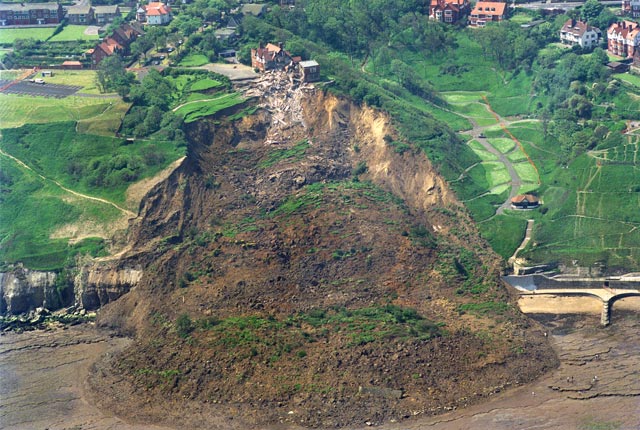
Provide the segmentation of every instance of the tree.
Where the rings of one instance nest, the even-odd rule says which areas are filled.
[[[143,35],[133,42],[130,47],[132,54],[139,58],[141,56],[146,60],[147,51],[153,48],[153,42]]]
[[[101,92],[116,91],[123,97],[128,93],[135,77],[132,73],[127,73],[123,63],[118,55],[113,55],[103,59],[98,66],[96,74],[96,84]]]
[[[603,10],[605,6],[597,0],[587,0],[582,7],[580,12],[580,16],[583,21],[588,23],[593,24]]]

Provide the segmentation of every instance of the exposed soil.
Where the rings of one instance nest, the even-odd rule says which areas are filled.
[[[99,323],[136,336],[134,342],[113,360],[102,363],[92,383],[105,409],[139,420],[176,423],[189,428],[217,428],[208,415],[214,406],[221,428],[287,424],[311,427],[337,427],[405,420],[479,402],[498,391],[533,380],[558,364],[540,328],[521,315],[499,280],[500,262],[476,231],[467,213],[420,150],[397,153],[386,141],[397,137],[388,117],[305,86],[296,89],[288,79],[269,76],[249,90],[260,94],[258,111],[230,122],[217,117],[190,125],[188,159],[144,198],[139,217],[131,228],[131,257],[146,271],[139,287],[100,312]]]
[[[535,382],[492,395],[483,403],[455,410],[435,417],[417,417],[397,423],[390,422],[378,427],[385,430],[532,429],[546,430],[567,429],[635,429],[640,427],[640,418],[637,413],[640,384],[637,374],[640,370],[640,322],[635,314],[618,315],[613,325],[604,329],[598,327],[598,317],[540,315],[539,319],[548,331],[548,338],[561,360],[560,367]],[[246,428],[239,424],[240,412],[223,414],[219,405],[187,401],[176,404],[177,411],[164,409],[159,405],[147,405],[146,410],[155,413],[149,417],[142,416],[131,399],[116,392],[94,392],[91,397],[83,387],[88,373],[93,381],[99,379],[105,362],[114,359],[114,353],[129,343],[126,339],[112,337],[86,324],[63,330],[2,334],[0,340],[0,427],[7,430],[36,429],[107,428],[117,430],[163,430],[184,428],[185,416],[194,415],[191,421],[203,428]],[[121,404],[119,408],[126,416],[139,418],[127,421],[95,406],[103,405],[112,393]],[[155,422],[158,416],[166,416],[170,422],[176,414],[182,416],[165,427],[143,424],[145,417]],[[294,425],[275,425],[261,428],[267,430],[296,429]],[[93,370],[89,370],[92,362],[103,353],[108,354]],[[363,420],[349,427],[355,429],[370,428]],[[113,380],[121,388],[123,380]]]

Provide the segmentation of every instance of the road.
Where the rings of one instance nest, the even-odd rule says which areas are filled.
[[[523,8],[535,10],[544,9],[556,9],[571,10],[584,4],[584,2],[563,2],[559,3],[543,1],[541,2],[534,2],[519,4],[516,6],[519,8]],[[605,1],[600,1],[601,4],[609,6],[620,6],[622,1],[615,1],[607,0]]]

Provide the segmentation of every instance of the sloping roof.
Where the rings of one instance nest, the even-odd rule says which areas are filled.
[[[94,6],[94,13],[97,14],[115,14],[119,13],[119,9],[118,5],[105,5],[101,6]]]
[[[150,16],[156,16],[169,15],[171,12],[171,8],[163,3],[157,2],[152,2],[145,6],[146,14]]]
[[[260,15],[264,13],[266,9],[266,5],[264,4],[246,4],[242,6],[241,10],[242,14],[247,15],[259,16]]]
[[[12,3],[8,4],[0,4],[0,11],[17,11],[24,12],[34,10],[42,10],[46,9],[50,10],[57,11],[60,6],[58,3]]]
[[[82,66],[82,63],[79,61],[67,60],[62,63],[62,66]]]
[[[500,16],[505,14],[506,3],[496,2],[485,2],[479,1],[476,5],[472,12],[472,15],[480,14],[487,15],[496,16]]]
[[[526,202],[531,203],[539,203],[539,199],[535,196],[530,194],[526,194],[522,195],[518,195],[511,199],[511,203],[522,203],[526,201]]]
[[[616,36],[624,38],[624,39],[633,40],[640,34],[639,24],[634,22],[624,20],[626,21],[617,22],[611,25],[606,33],[611,37],[616,37]]]
[[[586,32],[596,31],[596,32],[600,31],[597,28],[589,26],[586,22],[579,21],[572,19],[566,21],[561,30],[562,33],[569,33],[574,35],[578,37],[582,37]]]
[[[468,5],[467,0],[431,0],[431,7],[435,10],[452,10],[457,12],[461,9]]]
[[[89,4],[85,6],[72,6],[68,7],[67,12],[68,15],[85,15],[89,14],[92,8]]]

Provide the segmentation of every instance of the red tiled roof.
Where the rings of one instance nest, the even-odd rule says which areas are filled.
[[[535,196],[530,194],[526,194],[524,195],[519,195],[511,199],[512,204],[513,203],[520,203],[525,201],[525,200],[530,203],[535,203],[539,202],[539,199]]]
[[[480,1],[476,5],[472,12],[472,15],[480,14],[494,16],[500,16],[505,14],[506,3],[496,2],[485,2]]]
[[[169,6],[159,2],[152,2],[145,6],[146,14],[152,16],[156,16],[167,15],[171,13],[171,9]]]

